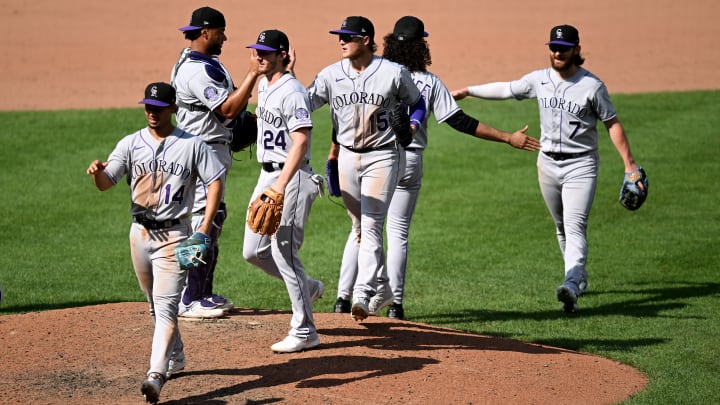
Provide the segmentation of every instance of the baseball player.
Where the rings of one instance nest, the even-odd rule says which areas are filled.
[[[517,80],[509,82],[497,82],[463,88],[452,93],[457,100],[469,96],[487,99],[537,99],[540,114],[541,136],[541,152],[537,158],[538,175],[541,192],[556,226],[557,239],[564,258],[564,283],[557,288],[556,295],[565,312],[574,312],[577,308],[578,297],[586,291],[588,277],[586,262],[588,249],[586,235],[588,219],[596,188],[599,163],[597,121],[603,122],[616,149],[623,161],[626,173],[638,169],[630,149],[628,140],[603,82],[596,76],[582,67],[584,60],[582,56],[578,30],[571,25],[558,25],[550,30],[549,53],[550,67],[531,72]]]
[[[411,73],[412,78],[425,100],[427,113],[426,118],[418,128],[411,144],[404,149],[406,162],[405,171],[400,177],[399,182],[391,201],[387,219],[387,257],[386,262],[388,279],[378,279],[378,293],[370,300],[369,309],[371,314],[376,314],[383,308],[389,305],[388,316],[393,318],[404,319],[403,301],[405,276],[407,263],[409,230],[422,182],[423,170],[423,153],[428,144],[427,122],[429,114],[433,113],[438,123],[446,123],[456,130],[482,139],[507,143],[516,148],[534,152],[541,147],[537,139],[525,135],[526,127],[514,133],[509,133],[493,128],[465,114],[457,104],[443,82],[426,68],[432,63],[429,48],[425,39],[428,35],[421,20],[413,16],[404,16],[396,22],[393,32],[384,37],[383,57],[406,67]],[[346,284],[340,287],[338,291],[348,291],[352,286],[351,282],[354,275],[342,274],[339,280]],[[346,259],[349,263],[356,254],[356,243],[350,243],[345,248]]]
[[[337,162],[340,191],[353,226],[348,241],[358,247],[357,263],[342,262],[341,274],[346,274],[345,268],[358,268],[350,310],[352,318],[362,322],[369,314],[369,301],[377,292],[377,276],[384,268],[383,228],[390,202],[399,178],[404,169],[404,157],[390,123],[390,113],[397,103],[404,103],[410,106],[410,118],[414,131],[425,118],[425,102],[406,69],[400,65],[375,55],[374,26],[366,17],[352,15],[344,20],[340,29],[329,32],[338,36],[343,59],[323,69],[308,88],[313,111],[328,103],[332,119],[337,141],[332,144],[328,160]],[[337,297],[348,301],[351,297]]]
[[[131,192],[131,213],[133,220],[130,231],[130,247],[133,265],[139,284],[149,303],[149,311],[155,324],[149,370],[140,390],[148,402],[156,404],[165,381],[171,374],[185,367],[184,353],[179,353],[171,366],[171,355],[174,349],[182,346],[178,323],[178,308],[187,273],[179,267],[173,249],[193,233],[190,221],[195,196],[194,191],[196,182],[200,180],[207,190],[205,212],[196,231],[208,235],[223,191],[222,177],[226,170],[207,145],[194,136],[175,127],[170,119],[177,110],[175,89],[167,83],[152,83],[147,86],[144,99],[138,103],[144,104],[148,126],[120,140],[106,162],[94,160],[87,170],[97,188],[102,191],[109,189],[126,176]]]
[[[256,61],[251,60],[248,72],[242,84],[237,88],[228,72],[218,59],[225,41],[225,19],[222,13],[210,7],[201,7],[192,13],[190,24],[179,28],[191,45],[182,51],[178,60],[171,73],[171,81],[177,90],[178,105],[177,122],[179,128],[198,136],[209,145],[228,171],[233,163],[229,144],[232,139],[232,130],[245,110],[258,76]],[[218,242],[227,213],[225,203],[221,202],[210,233],[212,245],[207,265],[189,272],[187,287],[183,295],[180,312],[180,317],[207,318],[222,316],[223,312],[216,309],[230,310],[233,305],[227,298],[213,293],[214,273],[219,253]],[[206,189],[202,183],[197,183],[195,205],[193,209],[193,225],[196,229],[203,216],[206,200]],[[225,183],[226,174],[221,180]]]
[[[271,346],[272,351],[282,353],[295,352],[315,347],[320,343],[313,319],[312,305],[324,292],[324,284],[307,276],[298,254],[304,240],[305,225],[312,205],[321,190],[322,176],[315,175],[309,164],[312,126],[308,95],[304,86],[292,75],[286,72],[286,67],[289,62],[289,40],[283,32],[274,29],[262,31],[254,44],[248,46],[256,56],[262,77],[258,84],[258,102],[256,111],[258,132],[257,145],[257,159],[262,164],[257,184],[250,199],[251,203],[268,189],[284,195],[283,211],[279,228],[273,236],[253,232],[246,224],[243,251],[244,258],[268,274],[284,281],[290,298],[292,310],[291,328],[287,337]]]

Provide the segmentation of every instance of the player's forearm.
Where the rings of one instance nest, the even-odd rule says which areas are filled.
[[[339,151],[340,145],[334,142],[331,145],[328,156],[328,160],[337,160],[339,155]]]
[[[258,77],[257,73],[249,71],[244,80],[239,87],[229,94],[225,102],[218,107],[220,114],[227,118],[234,118],[244,110],[249,102],[254,87]]]
[[[221,179],[217,179],[208,185],[206,204],[203,220],[197,231],[209,235],[212,229],[214,219],[218,209],[221,199],[223,188]]]
[[[637,169],[637,165],[632,154],[628,140],[623,127],[617,119],[614,119],[606,123],[606,124],[611,140],[618,153],[623,160],[626,172],[628,172]]]
[[[513,95],[510,89],[508,82],[494,82],[481,85],[469,86],[467,88],[467,95],[478,98],[493,100],[501,100],[513,98]]]

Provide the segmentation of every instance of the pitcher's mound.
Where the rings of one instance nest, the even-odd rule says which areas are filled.
[[[532,404],[610,404],[619,402],[640,391],[647,383],[645,376],[633,368],[599,357],[557,348],[474,334],[382,317],[371,317],[358,325],[348,314],[316,313],[314,318],[322,341],[318,349],[292,354],[274,354],[268,347],[284,338],[289,328],[290,313],[236,308],[228,317],[212,321],[180,322],[188,366],[166,383],[161,395],[161,403],[246,404]],[[88,404],[111,403],[143,403],[140,387],[148,367],[153,327],[146,303],[119,303],[0,317],[0,342],[3,365],[0,389],[4,403]]]

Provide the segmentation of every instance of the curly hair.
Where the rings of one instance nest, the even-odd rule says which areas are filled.
[[[391,33],[384,37],[384,42],[383,57],[389,60],[405,66],[410,72],[414,72],[418,71],[423,72],[427,71],[427,67],[432,64],[429,46],[426,41],[422,38],[412,40],[402,41],[395,38]]]

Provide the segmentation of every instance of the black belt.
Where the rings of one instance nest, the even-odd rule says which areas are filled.
[[[188,104],[178,100],[176,102],[177,107],[178,106],[194,112],[197,111],[207,112],[210,111],[209,108],[201,104],[200,105],[196,104]]]
[[[262,165],[262,169],[267,172],[273,172],[277,170],[282,170],[285,165],[284,161],[280,163],[276,162],[263,162]],[[306,160],[303,164],[307,164],[310,162]]]
[[[224,140],[219,140],[217,141],[212,141],[206,142],[207,144],[212,145],[216,144],[229,145],[229,142]]]
[[[414,151],[418,151],[423,149],[421,148],[414,148],[416,147],[409,148],[405,147],[407,148],[404,148],[404,150],[413,152]]]
[[[591,152],[571,153],[565,153],[547,152],[543,151],[542,153],[554,160],[559,161],[581,157],[589,154]]]
[[[151,229],[153,230],[169,228],[177,225],[181,223],[181,219],[175,219],[163,221],[156,221],[148,219],[141,215],[137,215],[133,217],[133,221],[141,225],[147,229]]]
[[[365,153],[374,151],[383,150],[396,149],[396,143],[394,142],[390,142],[390,143],[380,146],[376,147],[360,148],[361,149],[346,146],[342,145],[344,148],[355,153]]]

